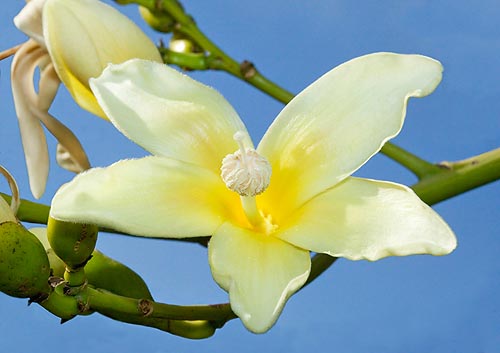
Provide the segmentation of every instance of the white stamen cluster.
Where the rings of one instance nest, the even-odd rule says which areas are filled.
[[[242,148],[234,153],[228,155],[223,159],[221,169],[221,177],[229,189],[236,192],[242,196],[255,196],[263,192],[269,185],[271,174],[271,166],[269,162],[255,150],[250,148],[242,149]]]

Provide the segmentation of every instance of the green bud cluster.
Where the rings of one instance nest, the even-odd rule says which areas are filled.
[[[97,250],[93,250],[92,254],[88,257],[84,268],[84,272],[87,282],[94,287],[104,289],[118,295],[134,298],[149,299],[153,298],[144,280],[134,271],[125,265],[109,257]],[[38,228],[32,230],[44,245],[50,264],[53,276],[63,278],[66,270],[65,263],[56,253],[51,247],[51,244],[58,241],[56,234],[52,234],[52,243],[48,241],[48,235],[44,228]],[[63,254],[67,259],[68,251],[62,252],[59,248],[59,252]]]

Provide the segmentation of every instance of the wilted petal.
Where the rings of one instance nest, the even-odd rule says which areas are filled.
[[[48,111],[54,100],[60,85],[60,81],[52,63],[49,56],[47,55],[48,62],[43,65],[39,64],[40,73],[39,86],[37,106],[40,110]]]
[[[70,129],[63,124],[48,113],[48,111],[56,94],[60,82],[51,62],[41,68],[38,97],[38,106],[37,115],[41,121],[58,141],[56,160],[60,166],[70,171],[77,173],[90,168],[90,163],[86,154],[80,142]]]
[[[99,76],[104,68],[110,63],[120,63],[132,58],[142,58],[162,62],[161,57],[156,47],[146,35],[131,21],[114,8],[99,1],[93,0],[47,0],[43,13],[44,35],[48,50],[54,63],[57,73],[75,100],[80,106],[101,117],[105,117],[101,109],[90,91],[88,83],[89,78]]]
[[[74,222],[95,224],[131,234],[153,237],[178,238],[210,235],[226,219],[244,219],[238,197],[226,189],[219,176],[205,169],[189,164],[165,158],[151,156],[141,159],[120,161],[106,168],[95,168],[78,175],[70,182],[62,186],[53,198],[51,208],[51,216],[57,219]]]
[[[295,247],[271,236],[255,233],[250,230],[237,227],[229,223],[225,223],[219,228],[211,239],[209,245],[209,260],[213,277],[222,288],[229,292],[231,306],[233,311],[238,315],[248,329],[257,333],[265,332],[274,324],[282,310],[287,299],[305,283],[310,271],[310,259],[309,252]]]
[[[58,143],[56,147],[56,161],[59,166],[71,172],[75,173],[79,173],[84,171],[90,168],[89,164],[82,166],[77,159],[73,157],[65,147],[59,143]]]
[[[258,147],[258,152],[268,158],[272,165],[273,173],[270,187],[262,197],[263,208],[271,208],[279,219],[315,195],[334,185],[355,171],[380,149],[387,140],[393,137],[400,131],[406,111],[408,97],[421,97],[431,93],[440,81],[442,68],[439,62],[427,57],[416,55],[402,55],[390,53],[376,53],[354,59],[337,67],[320,78],[294,98],[283,110],[268,130]]]
[[[402,256],[416,254],[446,255],[456,247],[456,239],[452,231],[439,215],[417,197],[413,191],[405,186],[393,183],[350,177],[335,187],[312,199],[291,215],[289,220],[275,236],[302,248],[339,257],[344,257],[355,260],[362,259],[375,260],[388,256]]]
[[[38,100],[33,84],[33,77],[35,69],[40,61],[43,61],[45,56],[48,56],[47,52],[42,48],[33,40],[28,40],[17,52],[14,57],[11,67],[11,84],[16,113],[18,119],[22,142],[25,155],[29,179],[30,188],[35,198],[39,198],[44,192],[48,175],[49,167],[49,161],[45,134],[39,120],[40,113],[37,108]]]
[[[66,169],[73,171],[77,170],[80,171],[86,170],[90,168],[90,163],[86,154],[80,142],[70,129],[63,124],[48,113],[44,111],[35,111],[37,116],[50,132],[57,140],[62,149],[57,152],[59,153],[63,152],[68,154],[75,168]],[[60,166],[65,167],[64,163]],[[61,160],[57,159],[59,163]]]
[[[91,88],[112,123],[129,138],[155,155],[164,156],[203,166],[219,174],[222,160],[227,154],[235,152],[239,146],[233,139],[234,132],[241,131],[245,139],[244,143],[251,148],[252,144],[244,126],[237,114],[225,99],[216,91],[164,65],[144,60],[131,60],[125,63],[108,67],[99,78],[91,80]]]

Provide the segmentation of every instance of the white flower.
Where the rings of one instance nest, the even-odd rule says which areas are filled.
[[[431,93],[440,81],[442,68],[439,62],[423,56],[376,53],[351,60],[327,73],[301,92],[283,109],[255,149],[244,125],[229,103],[217,92],[166,66],[142,60],[133,60],[107,68],[99,78],[91,80],[92,90],[113,124],[128,137],[154,155],[140,159],[120,161],[106,168],[90,169],[59,189],[52,202],[51,216],[59,220],[96,224],[132,234],[165,238],[180,238],[211,235],[208,252],[213,277],[222,288],[229,292],[231,307],[251,332],[265,332],[276,321],[287,299],[305,283],[311,270],[310,251],[356,260],[420,254],[445,255],[456,247],[455,236],[446,223],[409,188],[395,183],[357,178],[349,176],[381,149],[386,141],[398,134],[402,126],[408,97],[422,97]]]

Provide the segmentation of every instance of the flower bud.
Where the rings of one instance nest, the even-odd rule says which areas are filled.
[[[119,295],[133,298],[148,299],[152,299],[152,296],[145,282],[138,274],[128,267],[121,263],[105,255],[96,249],[91,258],[85,267],[85,273],[89,283],[98,288],[102,288]]]
[[[140,58],[154,61],[162,62],[161,57],[156,47],[151,41],[132,21],[110,6],[95,0],[46,0],[43,12],[43,32],[46,45],[53,62],[56,72],[75,100],[81,107],[105,119],[105,115],[98,104],[89,87],[89,78],[98,77],[106,66],[111,63],[118,64],[133,58]]]
[[[154,12],[143,6],[139,6],[139,12],[144,21],[152,28],[157,31],[165,33],[170,33],[173,29],[175,24],[175,20],[169,15],[164,13],[158,12]]]
[[[21,225],[16,222],[12,222],[8,221],[0,224],[0,291],[14,297],[25,298],[35,297],[41,294],[50,293],[50,287],[48,283],[48,279],[50,275],[50,267],[48,259],[43,246],[38,239]]]
[[[47,237],[51,247],[59,258],[71,269],[76,269],[85,265],[94,250],[97,239],[98,227],[94,225],[73,223],[60,221],[49,217],[47,228]]]

